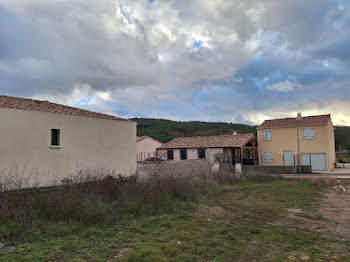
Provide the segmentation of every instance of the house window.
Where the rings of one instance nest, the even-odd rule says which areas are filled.
[[[183,160],[187,160],[187,149],[181,149],[180,152],[180,159]]]
[[[272,135],[271,130],[263,130],[263,140],[266,141],[270,141],[272,137]]]
[[[264,161],[267,162],[271,162],[273,160],[272,153],[271,151],[264,151]]]
[[[167,160],[174,160],[174,151],[172,150],[168,150],[167,153]]]
[[[314,128],[304,128],[304,139],[314,139]]]
[[[204,149],[198,149],[198,158],[201,159],[205,159],[206,157],[206,150]]]
[[[51,146],[60,146],[60,129],[51,129]]]

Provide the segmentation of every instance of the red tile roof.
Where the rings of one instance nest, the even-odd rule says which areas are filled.
[[[296,118],[287,118],[281,119],[265,120],[257,129],[268,128],[291,127],[300,126],[311,126],[322,125],[326,125],[331,118],[330,114],[326,115],[318,115],[314,116],[302,117],[300,121]]]
[[[241,147],[247,144],[254,136],[253,134],[239,134],[237,135],[230,135],[208,136],[184,137],[175,138],[162,146],[158,149],[170,149],[191,148],[216,148],[237,147]]]
[[[49,102],[50,101],[44,101],[29,99],[0,95],[0,107],[5,108],[36,111],[62,114],[76,116],[85,117],[114,120],[129,121],[130,120],[104,114],[93,112],[81,109],[63,105]]]
[[[163,143],[149,136],[137,136],[137,142],[138,142],[142,141],[146,139],[150,139],[161,144],[163,144]]]

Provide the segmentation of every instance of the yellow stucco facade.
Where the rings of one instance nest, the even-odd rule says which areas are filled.
[[[269,166],[298,165],[298,149],[297,128],[299,131],[299,139],[301,158],[301,163],[304,165],[308,165],[313,161],[318,161],[319,163],[312,164],[314,169],[329,171],[334,170],[335,153],[334,127],[330,118],[326,125],[322,125],[290,127],[258,128],[257,132],[258,144],[258,151],[259,165]],[[313,138],[308,137],[304,137],[305,128],[313,130]],[[264,131],[270,132],[271,140],[267,140],[264,136]]]

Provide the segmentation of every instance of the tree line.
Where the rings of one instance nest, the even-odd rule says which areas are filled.
[[[233,130],[239,133],[252,133],[256,135],[256,130],[257,126],[253,126],[249,125],[232,123],[220,122],[187,121],[188,122],[149,118],[135,118],[131,119],[138,123],[137,128],[137,136],[150,136],[164,143],[169,141],[176,137],[193,136],[206,136],[228,134],[232,134]],[[350,127],[346,126],[336,126],[335,129],[336,150],[350,150]]]

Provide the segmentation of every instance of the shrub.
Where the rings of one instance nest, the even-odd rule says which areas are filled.
[[[159,173],[142,180],[134,176],[127,179],[121,177],[117,178],[112,177],[110,171],[102,169],[78,169],[70,178],[65,180],[65,185],[43,190],[38,188],[27,190],[12,191],[0,193],[0,238],[11,238],[23,236],[39,221],[78,221],[85,224],[104,223],[112,222],[125,215],[134,215],[155,214],[172,212],[176,209],[181,211],[184,205],[190,206],[195,202],[220,184],[236,184],[244,181],[259,182],[267,182],[274,181],[281,178],[265,175],[238,175],[226,173],[221,173],[214,175],[186,177],[166,176]],[[20,185],[25,183],[17,180],[15,184]]]

